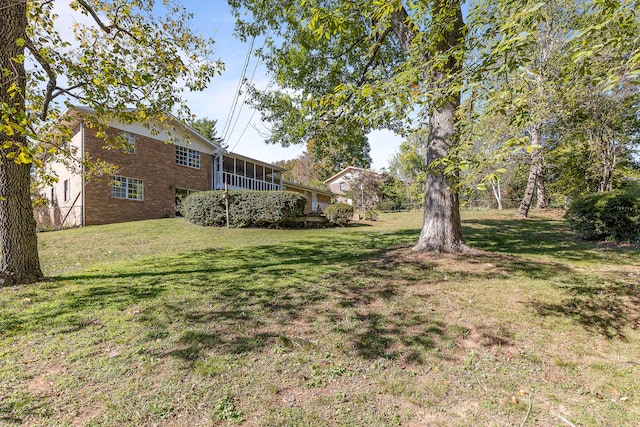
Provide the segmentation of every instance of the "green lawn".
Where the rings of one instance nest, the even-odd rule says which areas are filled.
[[[570,426],[640,426],[640,252],[637,248],[577,241],[557,213],[536,214],[530,219],[515,219],[512,212],[463,212],[464,237],[471,246],[482,251],[466,257],[418,255],[409,251],[422,223],[420,213],[386,214],[376,221],[345,228],[318,230],[234,230],[196,227],[176,218],[86,228],[39,234],[41,257],[48,282],[0,289],[0,425],[177,426],[220,425],[298,426]]]

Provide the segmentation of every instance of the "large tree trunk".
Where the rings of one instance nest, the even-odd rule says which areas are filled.
[[[458,138],[456,126],[456,112],[460,104],[460,91],[452,91],[445,85],[451,85],[450,79],[460,71],[462,60],[458,55],[460,46],[464,41],[463,33],[464,27],[460,1],[438,1],[433,3],[432,20],[436,23],[433,31],[439,31],[439,41],[431,55],[441,57],[448,55],[447,59],[425,73],[425,80],[431,84],[440,85],[442,93],[440,99],[434,99],[429,123],[430,127],[426,157],[427,164],[441,159],[449,155],[452,148],[457,144]],[[440,165],[429,172],[425,188],[425,202],[423,227],[418,241],[413,250],[424,252],[465,252],[468,248],[463,241],[458,198],[456,177],[446,173]],[[403,7],[392,16],[392,29],[407,52],[411,51],[414,31],[408,24],[407,14]]]
[[[440,166],[429,173],[426,184],[424,218],[421,234],[414,250],[425,252],[463,252],[468,249],[463,241],[459,207],[458,193],[453,187],[453,178],[443,172]],[[452,102],[432,113],[430,120],[431,127],[429,137],[427,152],[427,162],[429,163],[447,156],[456,137],[455,120],[455,112],[458,105]]]
[[[8,133],[0,132],[0,150],[0,240],[1,250],[0,273],[0,285],[9,285],[19,283],[31,283],[42,279],[37,247],[36,227],[30,195],[30,165],[16,162],[15,159],[27,142],[26,137],[17,131]],[[23,115],[25,110],[24,96],[26,83],[26,76],[23,63],[15,59],[24,54],[23,43],[18,43],[19,39],[26,39],[25,31],[27,23],[26,10],[26,2],[16,1],[3,4],[0,8],[0,22],[4,23],[0,36],[0,68],[6,71],[0,75],[0,103],[6,106],[7,110],[2,112],[8,116],[1,124],[8,125],[15,121],[13,117]]]
[[[538,176],[542,174],[541,166],[542,164],[542,153],[540,147],[540,126],[534,125],[530,130],[530,138],[531,144],[534,148],[531,154],[531,162],[527,184],[524,195],[518,210],[517,216],[527,217],[529,212],[538,180]]]

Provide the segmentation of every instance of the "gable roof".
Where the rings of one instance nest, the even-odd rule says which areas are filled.
[[[334,193],[329,190],[309,186],[301,184],[286,180],[283,180],[283,185],[286,187],[296,188],[307,191],[330,196],[334,196]]]
[[[322,183],[327,184],[333,182],[347,174],[354,172],[369,173],[377,175],[380,175],[380,173],[376,171],[370,169],[366,169],[352,166],[349,166],[344,169],[340,171],[324,181]]]
[[[170,113],[167,113],[171,121],[171,125],[177,129],[182,129],[183,131],[191,136],[196,140],[210,147],[215,152],[227,152],[220,145],[210,140],[201,134],[189,125],[181,121],[176,117]],[[73,105],[65,110],[61,117],[69,117],[73,119],[68,122],[72,124],[79,120],[78,113],[88,115],[94,114],[95,110],[89,107],[78,105]],[[110,122],[117,121],[116,119],[111,119]],[[139,124],[143,122],[135,122]]]

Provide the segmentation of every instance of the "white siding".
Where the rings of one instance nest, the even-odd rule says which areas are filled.
[[[41,226],[59,226],[70,227],[82,225],[82,205],[83,199],[82,195],[83,185],[83,180],[81,174],[80,163],[78,162],[75,171],[70,170],[63,164],[59,162],[55,162],[48,165],[48,172],[59,179],[51,186],[43,188],[41,191],[50,204],[45,208],[38,208],[36,211],[36,217]],[[70,144],[71,148],[76,150],[75,157],[77,161],[82,158],[82,148],[81,144],[82,130],[72,137]],[[65,181],[68,181],[68,190],[66,200],[65,199]]]
[[[172,142],[176,145],[190,148],[203,153],[212,154],[217,150],[206,142],[188,132],[184,132],[177,132],[171,135],[174,139]],[[111,127],[165,142],[170,139],[168,134],[163,130],[156,134],[151,129],[146,127],[141,123],[128,124],[112,121],[109,125]]]

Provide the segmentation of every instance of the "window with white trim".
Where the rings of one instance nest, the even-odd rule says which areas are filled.
[[[184,147],[176,145],[176,163],[180,165],[191,167],[193,168],[200,169],[200,152]]]
[[[126,147],[122,148],[122,152],[130,154],[135,154],[136,135],[133,133],[125,131],[120,131],[119,135],[124,141],[126,145]]]
[[[144,182],[138,179],[118,176],[111,176],[110,187],[111,197],[132,200],[144,200]]]

